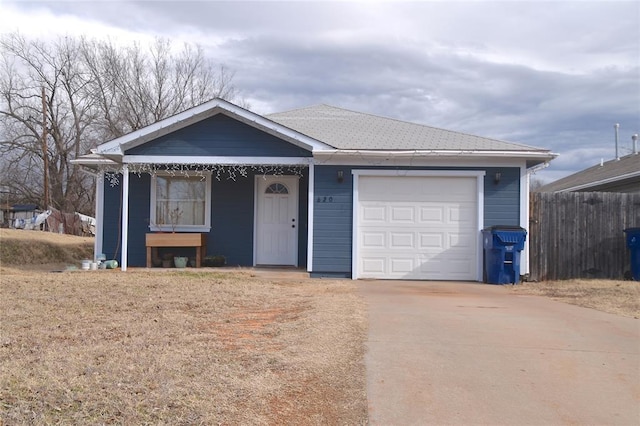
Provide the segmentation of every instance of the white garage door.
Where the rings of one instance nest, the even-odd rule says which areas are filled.
[[[477,177],[423,176],[360,176],[358,180],[358,190],[356,234],[357,278],[451,280],[478,280],[478,202]]]

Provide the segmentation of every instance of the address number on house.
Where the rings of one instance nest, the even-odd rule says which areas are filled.
[[[333,201],[333,197],[331,196],[324,196],[322,197],[317,197],[316,203],[332,203]]]

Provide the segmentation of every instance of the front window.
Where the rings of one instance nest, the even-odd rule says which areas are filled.
[[[211,177],[209,173],[203,176],[190,176],[178,175],[174,176],[159,174],[152,177],[150,223],[150,229],[158,231],[179,231],[208,232],[210,228]]]

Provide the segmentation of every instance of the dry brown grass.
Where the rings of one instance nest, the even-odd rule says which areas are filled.
[[[87,271],[48,273],[4,268],[0,285],[0,419],[6,424],[363,424],[367,419],[363,355],[366,324],[364,308],[351,281],[268,280],[243,272],[218,273],[208,272]]]
[[[545,296],[561,301],[619,315],[640,318],[640,282],[628,281],[574,279],[574,280],[539,282],[526,283],[512,287],[514,292],[528,294]]]
[[[45,273],[36,269],[57,269],[91,256],[93,239],[31,231],[0,230],[0,424],[365,424],[367,416],[363,355],[366,330],[365,309],[352,281],[273,279],[250,272],[157,271],[130,271],[126,273],[112,270]],[[621,315],[640,317],[640,282],[574,280],[523,284],[512,288],[515,293],[540,295]]]
[[[0,267],[5,268],[18,266],[22,269],[50,270],[61,269],[68,265],[78,265],[82,259],[93,259],[93,238],[87,237],[82,237],[38,231],[17,230],[0,228]]]

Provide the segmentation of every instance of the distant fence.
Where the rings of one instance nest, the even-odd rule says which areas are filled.
[[[530,227],[529,231],[530,249],[530,280],[540,281],[545,280],[580,278],[598,278],[623,279],[626,272],[630,270],[630,257],[623,230],[630,227],[640,227],[640,194],[605,193],[589,192],[547,193],[532,192],[530,196]]]

